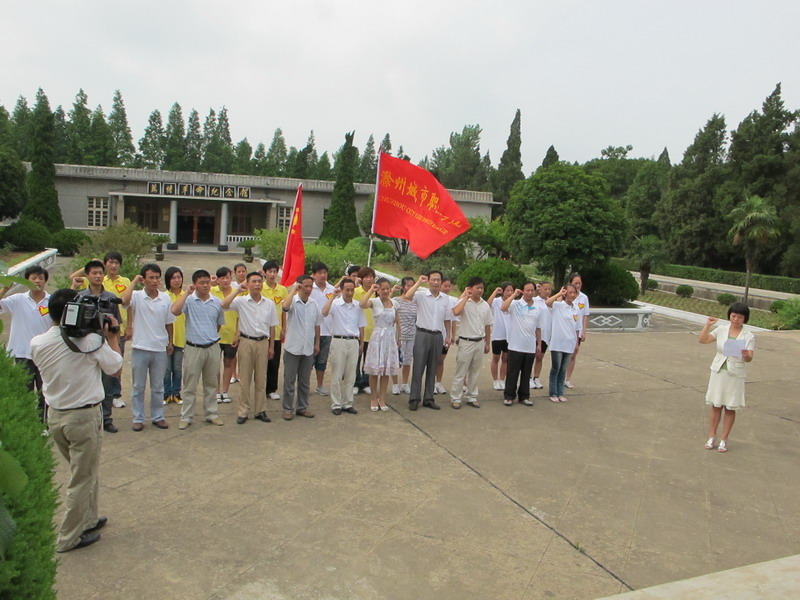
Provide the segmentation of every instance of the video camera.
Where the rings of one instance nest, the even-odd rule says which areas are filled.
[[[109,323],[109,331],[116,334],[119,330],[119,325],[113,325],[109,313],[115,312],[114,305],[123,302],[120,298],[108,298],[102,299],[95,296],[83,295],[75,298],[75,300],[66,304],[60,324],[65,333],[70,337],[77,338],[84,337],[91,333],[102,333],[105,324]]]

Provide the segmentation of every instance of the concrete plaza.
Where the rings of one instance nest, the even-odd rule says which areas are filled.
[[[389,396],[390,412],[371,413],[367,396],[357,396],[358,415],[331,415],[328,399],[311,394],[316,419],[281,420],[280,401],[267,401],[273,422],[236,425],[233,404],[220,405],[225,427],[206,426],[200,417],[186,432],[177,429],[180,406],[166,406],[170,429],[164,432],[148,424],[140,434],[131,430],[129,370],[124,376],[126,408],[114,410],[119,433],[105,435],[101,469],[101,513],[110,517],[99,544],[59,556],[58,595],[61,600],[97,598],[332,599],[473,599],[595,598],[800,553],[800,516],[797,511],[800,417],[794,372],[800,357],[800,332],[760,332],[747,386],[747,409],[740,413],[726,454],[705,450],[707,411],[703,401],[713,349],[697,344],[697,326],[656,316],[653,332],[591,334],[582,349],[569,403],[552,404],[543,389],[534,393],[535,407],[503,407],[501,393],[492,390],[487,358],[481,378],[481,409],[452,410],[444,396],[436,396],[443,410],[408,411],[407,396]],[[57,482],[66,479],[65,463],[59,456]],[[455,357],[447,360],[445,383],[450,382]]]

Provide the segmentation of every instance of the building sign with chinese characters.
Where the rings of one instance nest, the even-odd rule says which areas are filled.
[[[148,195],[199,197],[213,199],[251,199],[251,188],[244,186],[228,186],[212,184],[198,184],[167,182],[149,182],[147,189]]]

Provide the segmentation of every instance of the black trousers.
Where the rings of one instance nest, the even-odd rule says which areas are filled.
[[[530,378],[535,359],[535,353],[529,353],[510,350],[508,352],[507,373],[504,391],[504,399],[509,400],[525,400],[530,398]]]
[[[266,375],[266,395],[277,392],[278,387],[278,374],[280,366],[281,354],[281,349],[282,345],[280,340],[275,340],[274,345],[274,357],[268,361]]]
[[[356,372],[355,387],[357,387],[360,391],[369,386],[369,375],[363,372],[363,365],[367,352],[370,343],[366,340],[363,344],[363,350],[359,357]]]
[[[30,376],[30,379],[28,383],[28,391],[37,391],[38,401],[38,408],[41,421],[46,422],[45,402],[42,390],[42,379],[39,371],[32,359],[15,357],[14,359],[16,363],[24,367],[28,372]]]

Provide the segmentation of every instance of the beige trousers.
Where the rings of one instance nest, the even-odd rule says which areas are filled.
[[[340,339],[334,338],[331,342],[329,358],[330,382],[330,395],[333,409],[350,408],[353,404],[353,389],[355,381],[360,346],[358,340],[350,339]]]
[[[183,404],[181,408],[181,419],[192,423],[195,412],[195,404],[197,393],[198,383],[202,383],[203,404],[205,420],[218,416],[218,409],[216,399],[216,390],[217,376],[219,372],[219,357],[220,353],[218,344],[214,344],[206,348],[197,348],[187,344],[184,351],[183,374]]]
[[[485,341],[470,341],[463,339],[459,340],[455,374],[451,388],[451,397],[454,402],[459,402],[463,399],[468,402],[476,401],[478,394],[478,380],[484,356]],[[463,389],[465,378],[468,380],[466,393]]]
[[[237,356],[240,380],[240,393],[237,403],[237,417],[248,417],[252,404],[251,399],[251,386],[255,387],[252,391],[255,395],[254,408],[254,415],[266,411],[266,373],[268,358],[268,351],[271,340],[265,339],[260,341],[256,341],[245,338],[240,338],[238,346]]]

